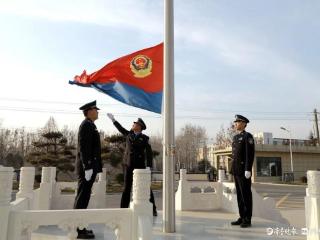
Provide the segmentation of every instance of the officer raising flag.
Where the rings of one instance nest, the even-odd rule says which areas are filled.
[[[142,119],[140,118],[136,121],[133,124],[130,131],[122,127],[122,126],[119,122],[115,120],[113,114],[109,113],[107,115],[121,134],[123,134],[126,138],[126,143],[124,155],[123,159],[124,173],[124,188],[121,200],[121,208],[128,208],[130,203],[130,196],[132,188],[133,180],[133,173],[134,169],[144,169],[148,167],[152,168],[153,153],[151,147],[149,143],[149,137],[141,132],[146,129],[146,125]],[[153,205],[153,216],[157,216],[157,212],[153,193],[150,188],[150,201]]]

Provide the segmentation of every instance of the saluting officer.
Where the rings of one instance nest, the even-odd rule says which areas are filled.
[[[233,160],[232,165],[232,172],[234,176],[237,195],[237,199],[239,211],[240,219],[230,223],[233,225],[240,225],[241,228],[251,227],[252,207],[251,177],[252,168],[254,157],[255,148],[253,136],[248,132],[244,131],[249,121],[247,118],[241,115],[235,115],[234,126],[235,130],[237,131],[237,135],[234,136],[232,144],[232,156]]]
[[[106,115],[111,119],[113,123],[120,133],[122,133],[126,138],[126,145],[123,159],[124,171],[124,188],[121,200],[121,208],[128,208],[129,206],[133,180],[133,169],[145,169],[146,166],[152,168],[152,164],[153,156],[152,149],[149,143],[149,137],[141,132],[147,128],[143,120],[140,118],[134,123],[130,131],[123,128],[119,122],[115,120],[114,116],[110,112]],[[153,215],[157,217],[156,207],[154,197],[152,190],[150,190],[150,201],[153,205]]]
[[[77,193],[74,204],[74,209],[86,209],[89,203],[90,198],[91,194],[91,190],[97,174],[98,173],[102,172],[101,149],[100,135],[94,123],[94,121],[98,119],[98,110],[100,110],[96,105],[96,101],[94,101],[81,106],[79,109],[83,111],[85,118],[82,122],[79,128],[78,135],[77,153],[76,160],[76,170],[78,177],[78,186]],[[92,231],[85,229],[81,230],[77,229],[78,233],[78,239],[90,239],[95,237]]]

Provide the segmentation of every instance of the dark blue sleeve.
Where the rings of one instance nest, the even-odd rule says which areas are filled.
[[[249,133],[247,133],[245,139],[246,156],[245,163],[245,171],[252,171],[252,167],[254,159],[255,149],[255,145],[253,136]]]
[[[85,122],[79,130],[81,132],[79,133],[80,141],[79,139],[80,145],[80,158],[82,165],[83,163],[84,170],[92,169],[92,162],[93,158],[92,147],[94,134],[94,131],[91,125],[87,122],[86,124]]]
[[[116,128],[117,128],[119,132],[125,136],[126,136],[131,132],[122,127],[122,125],[117,121],[115,121],[114,124]]]

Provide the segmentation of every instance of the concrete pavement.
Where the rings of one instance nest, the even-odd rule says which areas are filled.
[[[159,211],[159,216],[154,218],[153,233],[153,240],[213,240],[242,240],[259,239],[263,240],[278,239],[299,240],[306,239],[306,236],[302,233],[300,228],[295,228],[259,218],[253,218],[252,224],[252,228],[242,229],[238,226],[231,226],[230,222],[237,217],[233,214],[222,212],[207,212],[195,211],[176,212],[176,233],[162,233],[162,211]],[[33,234],[32,239],[35,240],[66,240],[66,233],[54,226],[42,227]],[[91,225],[90,228],[94,230],[97,240],[107,239],[110,240],[116,240],[116,237],[112,231],[101,225]]]

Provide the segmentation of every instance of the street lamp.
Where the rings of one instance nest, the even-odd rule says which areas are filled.
[[[288,132],[289,134],[289,145],[290,153],[291,167],[291,171],[293,174],[293,161],[292,152],[291,137],[291,131],[283,127],[280,127],[280,129]]]

